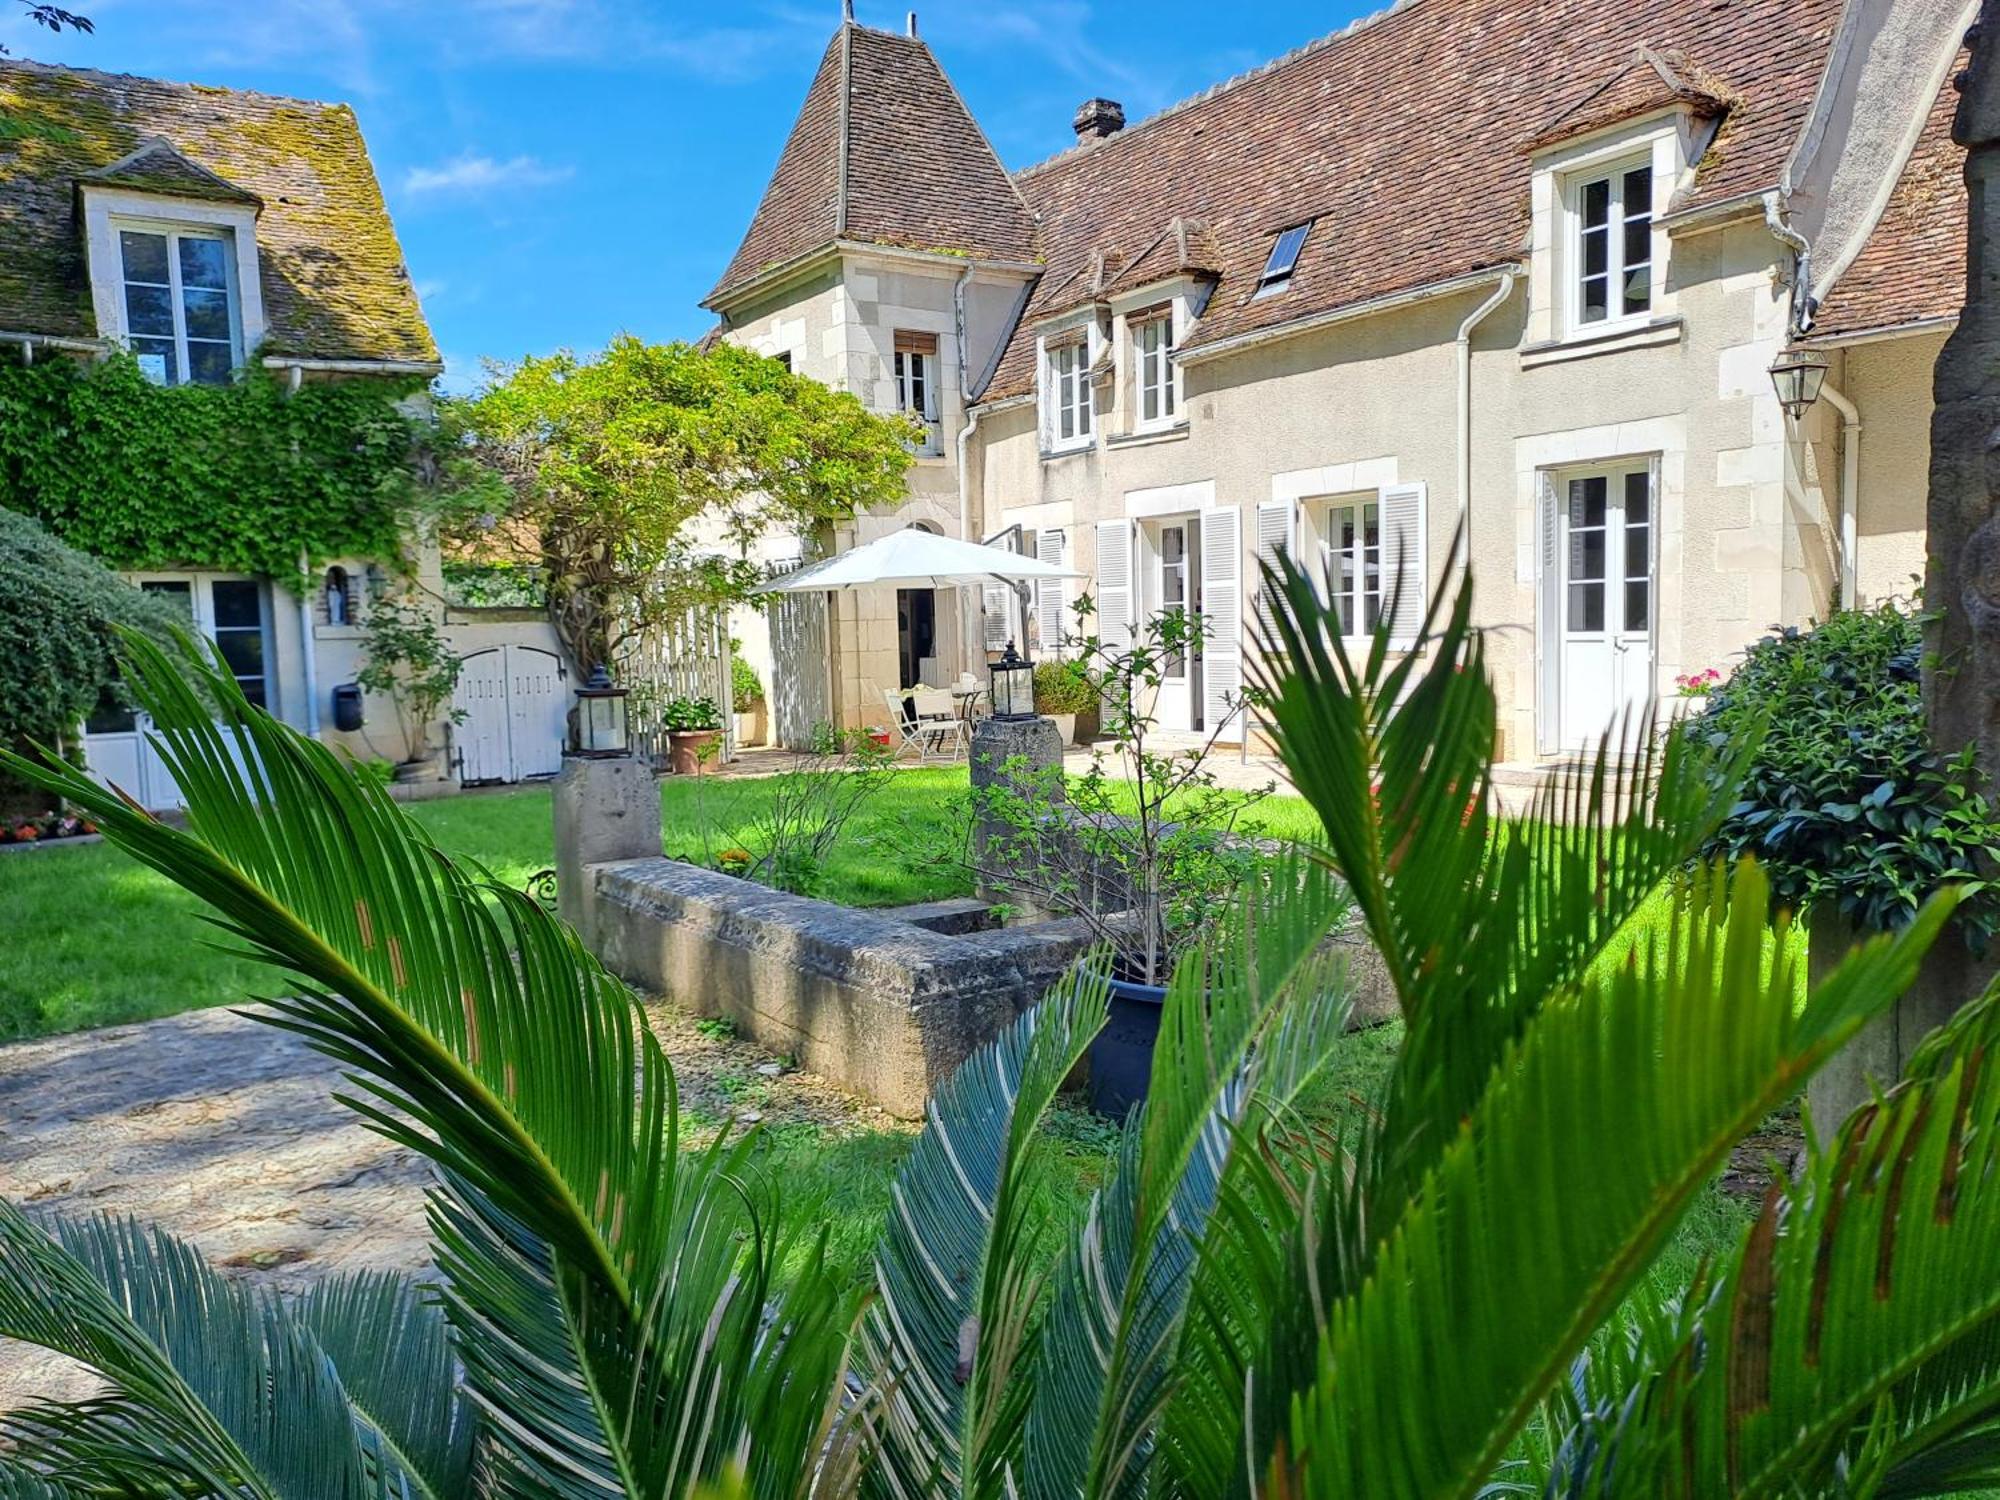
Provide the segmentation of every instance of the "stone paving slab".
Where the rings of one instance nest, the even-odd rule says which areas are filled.
[[[421,1274],[430,1265],[424,1210],[431,1169],[423,1159],[375,1134],[334,1097],[342,1069],[295,1036],[219,1007],[138,1024],[56,1036],[0,1047],[0,1192],[31,1212],[124,1213],[188,1239],[227,1274],[293,1294],[333,1271],[375,1269]],[[807,1074],[786,1072],[755,1046],[701,1030],[679,1011],[655,1004],[648,1018],[675,1063],[684,1111],[713,1120],[730,1118],[736,1107],[722,1080],[760,1074],[758,1112],[766,1121],[805,1121],[831,1128],[895,1124]],[[0,1411],[34,1397],[72,1398],[87,1391],[87,1376],[64,1360],[13,1345],[0,1345]]]

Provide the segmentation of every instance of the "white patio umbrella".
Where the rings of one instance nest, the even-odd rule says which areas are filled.
[[[950,538],[912,526],[802,568],[759,587],[753,593],[793,593],[878,587],[921,588],[976,586],[996,581],[1018,586],[1043,580],[1083,577],[1074,570],[1001,548]]]

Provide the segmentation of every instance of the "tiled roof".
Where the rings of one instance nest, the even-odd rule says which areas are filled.
[[[1951,126],[1958,95],[1949,82],[1942,88],[1911,157],[1878,222],[1857,257],[1828,292],[1813,331],[1819,337],[1879,329],[1957,315],[1965,298],[1967,214],[1963,151],[1951,141]]]
[[[821,249],[838,238],[1022,263],[1037,259],[1035,223],[1020,193],[923,41],[845,22],[830,42],[751,226],[707,304],[712,305],[763,273]]]
[[[61,337],[96,338],[75,199],[79,179],[178,196],[262,203],[257,233],[269,352],[310,358],[433,362],[437,357],[359,129],[350,107],[0,58],[0,116],[15,123],[0,139],[0,329]]]
[[[1704,119],[1724,114],[1732,101],[1685,56],[1666,57],[1643,45],[1604,78],[1567,101],[1525,144],[1531,150],[1623,122],[1662,108],[1684,104]]]
[[[1520,148],[1549,125],[1552,110],[1628,67],[1639,44],[1663,57],[1699,59],[1718,75],[1700,74],[1700,92],[1726,95],[1731,103],[1684,206],[1715,203],[1774,186],[1812,100],[1841,0],[1406,0],[1402,5],[1109,137],[1078,146],[1015,177],[1039,221],[1048,270],[983,397],[998,400],[1033,388],[1033,324],[1075,291],[1088,259],[1113,244],[1139,255],[1176,214],[1206,223],[1221,261],[1221,280],[1184,347],[1194,348],[1441,281],[1519,257],[1528,225],[1529,170]],[[1252,300],[1274,233],[1310,218],[1316,223],[1287,291]]]

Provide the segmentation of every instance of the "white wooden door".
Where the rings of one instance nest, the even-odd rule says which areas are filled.
[[[1176,613],[1193,616],[1199,612],[1198,581],[1199,523],[1192,518],[1161,522],[1154,534],[1152,554],[1154,615],[1160,619]],[[1169,732],[1190,732],[1198,726],[1197,684],[1201,667],[1197,652],[1186,645],[1163,653],[1162,676],[1155,708],[1156,727]]]
[[[464,656],[452,706],[461,716],[452,728],[461,784],[512,782],[559,773],[566,730],[567,696],[558,657],[545,649],[507,643]]]
[[[1643,709],[1653,693],[1651,637],[1654,508],[1650,467],[1644,463],[1565,477],[1557,486],[1560,575],[1554,604],[1561,618],[1557,642],[1560,739],[1563,751],[1591,747],[1628,713]]]
[[[512,644],[505,647],[509,714],[509,739],[513,781],[559,773],[566,734],[569,697],[558,656],[552,652],[531,646]]]
[[[496,646],[464,656],[451,704],[458,717],[451,730],[457,753],[459,778],[462,784],[513,781],[509,751],[510,728],[505,646]]]

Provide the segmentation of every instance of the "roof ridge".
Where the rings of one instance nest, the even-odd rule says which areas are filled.
[[[1333,32],[1324,34],[1261,64],[1218,81],[1106,137],[1078,143],[1016,170],[1011,176],[1025,178],[1112,140],[1124,140],[1197,106],[1326,49],[1407,10],[1414,9],[1423,0],[1392,0],[1380,9],[1357,18]]]
[[[353,109],[347,100],[317,99],[247,88],[188,80],[166,79],[152,75],[113,71],[69,64],[47,62],[22,56],[0,57],[0,72],[11,70],[31,71],[45,74],[78,76],[111,83],[126,81],[198,92],[218,92],[236,97],[326,109]]]

